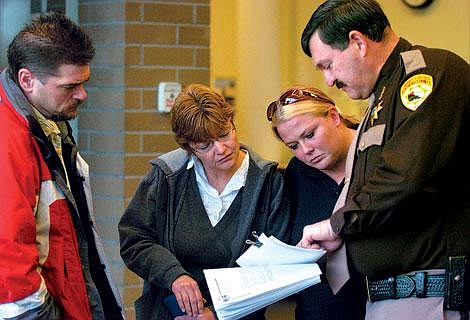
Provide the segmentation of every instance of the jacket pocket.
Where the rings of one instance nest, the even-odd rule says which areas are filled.
[[[377,125],[370,128],[366,131],[361,134],[358,144],[357,149],[358,149],[358,153],[361,152],[374,145],[380,146],[383,142],[383,140],[385,129],[385,124],[379,124],[381,125]]]

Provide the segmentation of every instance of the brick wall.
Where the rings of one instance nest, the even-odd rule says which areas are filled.
[[[112,266],[114,277],[120,288],[129,319],[135,319],[133,303],[141,295],[142,281],[125,267],[119,255],[117,223],[134,192],[141,178],[149,169],[149,160],[176,147],[171,130],[168,115],[156,113],[157,88],[160,81],[176,81],[185,86],[193,82],[209,84],[209,66],[210,0],[126,1],[80,0],[80,22],[93,38],[98,53],[93,62],[91,79],[87,86],[89,96],[79,115],[79,147],[90,165],[95,211],[98,227],[103,237],[107,254]]]

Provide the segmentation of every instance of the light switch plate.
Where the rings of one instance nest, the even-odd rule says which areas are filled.
[[[157,108],[159,113],[166,113],[170,112],[176,98],[181,91],[181,84],[176,82],[160,82],[158,88],[158,103]]]

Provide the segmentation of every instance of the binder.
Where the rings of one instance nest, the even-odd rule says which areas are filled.
[[[237,261],[240,267],[213,269],[205,269],[204,272],[217,316],[221,320],[233,320],[238,319],[300,291],[310,286],[320,282],[321,270],[315,262],[325,254],[325,250],[306,249],[293,246],[284,243],[273,236],[268,237],[262,233],[259,237],[253,232],[254,240],[246,240],[251,246]]]

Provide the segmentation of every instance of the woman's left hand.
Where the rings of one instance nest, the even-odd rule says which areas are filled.
[[[212,311],[212,310],[206,307],[204,307],[203,312],[196,317],[197,320],[217,320],[217,318],[213,312]]]
[[[171,288],[175,296],[182,311],[191,316],[196,316],[203,311],[204,300],[199,289],[197,282],[188,275],[182,275],[177,278],[173,281]]]
[[[202,313],[195,316],[194,317],[186,315],[182,316],[175,317],[174,320],[217,320],[217,318],[214,314],[209,308],[205,307],[204,307]]]

